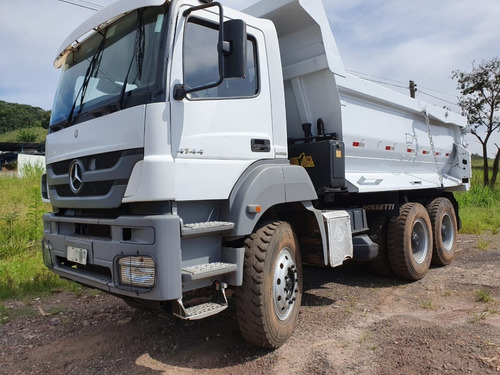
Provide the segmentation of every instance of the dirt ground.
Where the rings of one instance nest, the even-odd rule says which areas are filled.
[[[457,259],[448,267],[432,268],[423,280],[411,283],[373,275],[365,266],[353,264],[336,269],[306,268],[304,274],[305,289],[298,327],[290,340],[278,350],[272,351],[258,349],[244,342],[238,331],[233,301],[223,314],[198,322],[184,322],[169,316],[142,312],[129,307],[119,299],[86,289],[80,296],[65,292],[41,299],[4,302],[5,310],[13,317],[0,324],[0,374],[285,374],[500,374],[500,236],[470,236],[460,235]]]

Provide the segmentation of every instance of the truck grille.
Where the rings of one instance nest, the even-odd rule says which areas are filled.
[[[86,156],[62,161],[47,165],[47,180],[49,188],[49,193],[52,206],[60,208],[98,208],[102,209],[115,208],[120,205],[133,169],[136,163],[144,158],[144,149],[138,149],[124,150]],[[82,170],[82,185],[78,192],[74,192],[70,186],[70,169],[73,161],[77,161]]]
[[[95,166],[95,170],[109,169],[115,166],[120,159],[124,151],[116,151],[112,152],[95,155],[79,158],[83,162],[85,166],[86,170],[90,170],[91,166]],[[55,175],[63,175],[68,173],[71,163],[73,159],[63,161],[51,164],[52,170]]]
[[[98,181],[96,182],[85,184],[82,190],[78,195],[83,197],[96,196],[103,196],[109,193],[110,190],[113,185],[113,181]],[[75,195],[70,189],[69,185],[59,185],[55,187],[57,192],[60,197],[74,197]]]

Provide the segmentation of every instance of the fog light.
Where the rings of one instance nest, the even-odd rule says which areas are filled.
[[[51,252],[52,252],[52,246],[51,246],[49,241],[44,239],[42,239],[42,249],[43,261],[46,267],[50,268],[49,269],[53,268]]]
[[[120,285],[144,288],[152,288],[155,284],[155,263],[153,258],[146,256],[132,256],[128,257],[119,258],[118,263],[119,281]]]

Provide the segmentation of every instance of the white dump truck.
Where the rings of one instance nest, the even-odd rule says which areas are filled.
[[[431,264],[446,265],[454,258],[459,223],[457,203],[452,192],[468,189],[471,172],[469,152],[462,146],[467,123],[462,116],[386,89],[346,73],[321,0],[264,0],[241,12],[207,0],[119,0],[82,23],[63,43],[53,64],[62,70],[46,143],[46,174],[42,179],[42,195],[54,209],[44,217],[43,259],[48,268],[62,277],[119,297],[134,306],[166,309],[182,319],[199,319],[219,313],[227,307],[226,290],[232,290],[242,335],[253,344],[276,349],[290,337],[296,324],[302,295],[303,264],[336,267],[348,260],[369,261],[377,272],[413,280],[423,278]]]

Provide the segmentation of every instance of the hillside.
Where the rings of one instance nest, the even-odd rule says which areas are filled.
[[[43,143],[45,140],[47,134],[47,130],[39,126],[31,127],[15,130],[8,131],[4,133],[0,133],[0,142],[39,142]],[[25,135],[28,134],[28,136]]]
[[[29,105],[13,103],[9,103],[4,101],[0,101],[0,134],[6,133],[12,131],[26,128],[41,127],[47,128],[50,117],[50,111],[46,111],[41,108],[35,107]]]

